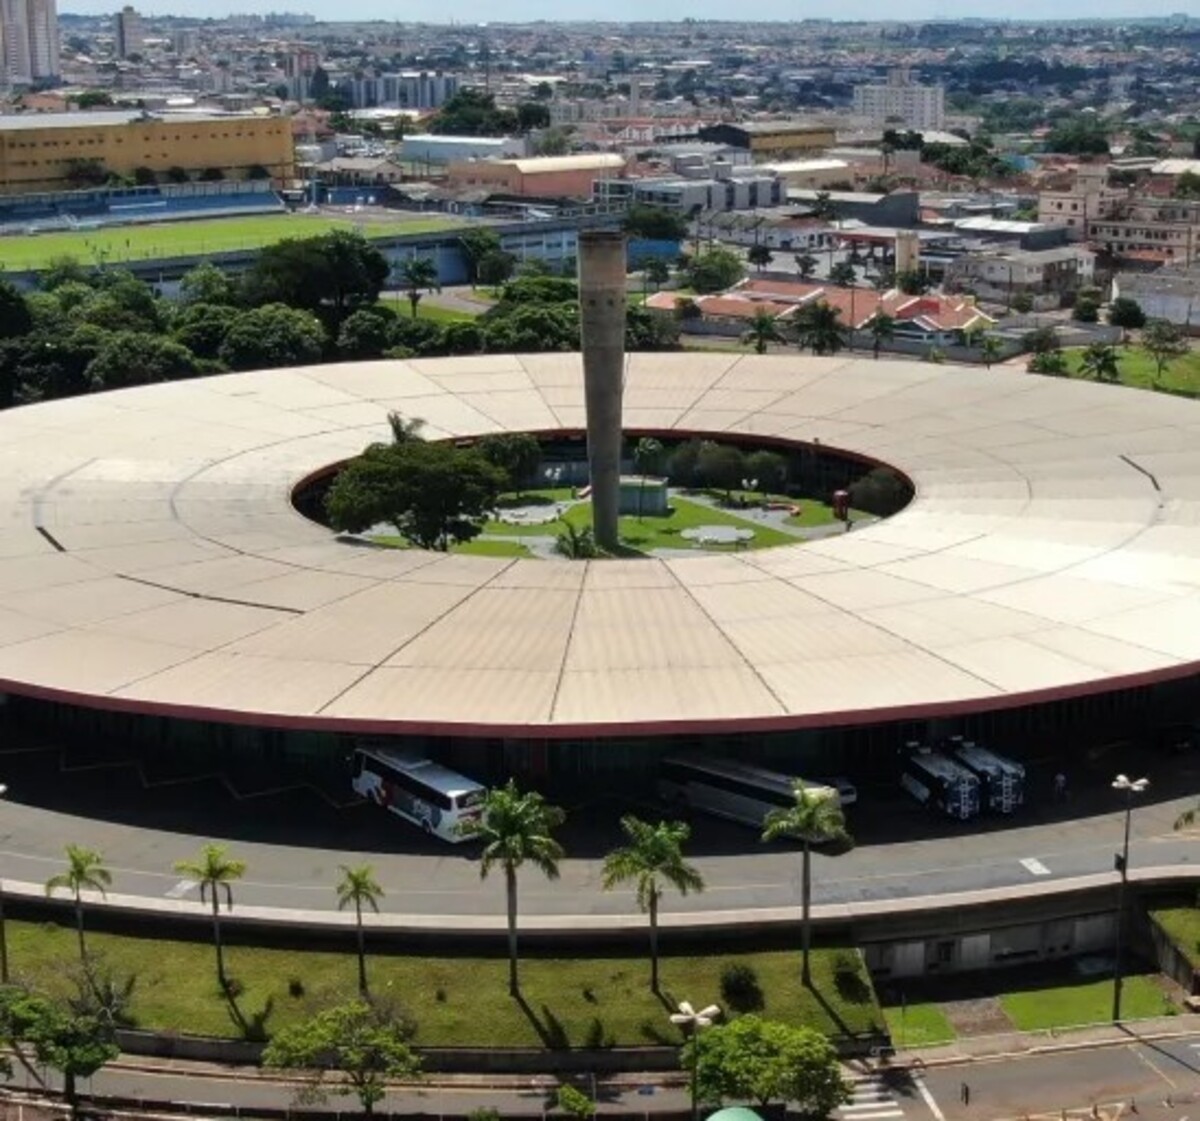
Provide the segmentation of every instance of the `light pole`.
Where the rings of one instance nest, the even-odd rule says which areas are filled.
[[[711,1025],[721,1013],[720,1007],[712,1004],[697,1013],[689,1002],[683,1001],[678,1006],[678,1012],[669,1016],[671,1023],[681,1028],[692,1040],[692,1059],[690,1077],[690,1089],[692,1121],[698,1121],[697,1085],[699,1060],[699,1047],[698,1042],[700,1029]]]
[[[0,984],[9,984],[9,972],[6,931],[6,922],[4,910],[4,897],[3,882],[0,878]],[[0,783],[0,798],[4,797],[7,791],[7,786]]]
[[[1120,875],[1118,890],[1112,1022],[1119,1022],[1121,1009],[1123,953],[1125,917],[1125,896],[1128,874],[1128,860],[1133,797],[1148,788],[1149,780],[1144,777],[1132,780],[1124,774],[1118,774],[1111,784],[1113,789],[1125,793],[1124,831],[1122,851],[1115,856],[1115,866]]]

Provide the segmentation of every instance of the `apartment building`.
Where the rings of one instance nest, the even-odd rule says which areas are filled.
[[[10,89],[57,77],[60,73],[60,46],[56,0],[0,0],[0,88]]]
[[[126,5],[114,18],[115,52],[120,59],[127,59],[132,55],[138,54],[143,50],[144,40],[141,16],[133,7]]]
[[[337,83],[337,88],[347,94],[355,108],[393,107],[419,110],[438,109],[460,90],[459,76],[438,71],[406,71],[402,72],[346,77]]]
[[[599,203],[652,206],[685,215],[707,212],[739,211],[778,206],[785,201],[786,190],[782,179],[770,174],[746,174],[698,179],[689,177],[668,176],[633,179],[601,179],[593,182],[593,199]]]
[[[1090,236],[1088,230],[1089,223],[1109,213],[1115,205],[1128,198],[1128,190],[1108,185],[1108,169],[1106,165],[1083,165],[1078,170],[1070,186],[1063,189],[1041,191],[1039,196],[1038,221],[1044,224],[1066,228],[1068,239],[1074,241],[1087,240]]]
[[[921,85],[914,81],[908,68],[899,68],[889,71],[886,82],[881,84],[864,84],[855,86],[853,93],[853,111],[856,116],[864,118],[874,126],[896,126],[916,130],[942,130],[945,126],[945,88],[940,85]]]
[[[1092,283],[1094,278],[1095,255],[1083,246],[1070,245],[1056,248],[1031,250],[996,248],[967,253],[950,261],[946,266],[945,283],[949,290],[970,290],[980,298],[1006,303],[1019,294],[1031,297],[1039,310],[1060,307],[1062,297]]]

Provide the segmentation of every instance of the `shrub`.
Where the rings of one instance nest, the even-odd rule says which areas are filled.
[[[288,983],[288,987],[289,995],[294,998],[298,998],[304,996],[306,990],[303,981],[298,977],[290,977]]]
[[[720,990],[724,1003],[735,1012],[744,1013],[759,1011],[764,1007],[765,1001],[755,970],[745,963],[736,962],[725,965],[722,969],[720,980]]]
[[[557,1097],[557,1105],[559,1109],[569,1115],[582,1121],[593,1116],[596,1110],[595,1104],[587,1095],[570,1085],[559,1086]]]

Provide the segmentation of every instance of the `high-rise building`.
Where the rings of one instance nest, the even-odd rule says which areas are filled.
[[[114,18],[115,50],[118,57],[124,59],[141,52],[143,45],[142,23],[140,16],[133,7],[127,5]]]
[[[56,0],[0,0],[0,87],[10,88],[57,77],[59,73],[59,37]]]
[[[892,126],[916,130],[939,130],[945,126],[945,89],[942,85],[924,86],[913,81],[909,69],[894,69],[889,71],[886,84],[859,85],[854,88],[853,110],[856,115],[865,118],[873,125]]]

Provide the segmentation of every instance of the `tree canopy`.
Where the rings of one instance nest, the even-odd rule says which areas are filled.
[[[698,254],[689,261],[688,270],[690,285],[697,293],[710,293],[723,291],[731,287],[744,277],[745,271],[742,260],[738,254],[723,246],[715,246]]]
[[[625,213],[624,228],[631,237],[652,240],[679,242],[687,236],[687,223],[681,214],[658,207],[642,204],[635,204]]]
[[[431,132],[442,134],[465,136],[501,136],[519,131],[520,125],[517,113],[511,110],[497,108],[494,95],[473,89],[463,89],[447,100],[430,123],[429,127]]]
[[[270,304],[241,313],[230,325],[220,348],[220,359],[233,370],[245,370],[306,365],[320,362],[326,343],[326,334],[320,322],[311,313],[281,304]]]

